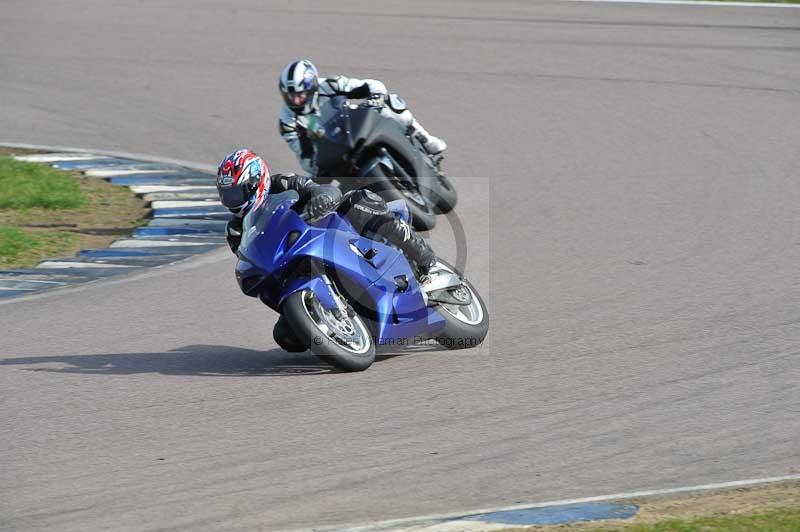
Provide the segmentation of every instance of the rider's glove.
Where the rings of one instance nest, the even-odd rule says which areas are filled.
[[[319,218],[334,210],[336,204],[330,196],[326,194],[321,194],[309,200],[306,206],[306,211],[310,218]]]
[[[367,101],[369,105],[376,107],[382,107],[385,105],[386,101],[385,95],[379,93],[375,93],[370,95]]]

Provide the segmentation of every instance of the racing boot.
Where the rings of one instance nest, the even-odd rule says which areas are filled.
[[[417,254],[417,258],[413,259],[415,267],[415,272],[418,279],[422,282],[427,279],[430,271],[436,263],[437,259],[435,254],[430,246],[419,236],[415,235],[417,239],[421,242],[422,246],[417,246],[420,250]]]
[[[445,141],[428,133],[415,118],[411,123],[411,134],[420,141],[429,155],[437,155],[446,150],[447,146]]]
[[[400,248],[413,265],[418,280],[424,279],[436,262],[436,256],[429,244],[404,221],[397,219],[390,224],[390,230],[388,240]]]
[[[273,329],[273,338],[278,345],[286,351],[292,353],[305,351],[307,347],[294,333],[283,315],[280,316]]]

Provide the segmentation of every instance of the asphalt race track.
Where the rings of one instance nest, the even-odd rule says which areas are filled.
[[[237,292],[231,254],[222,250],[141,274],[0,304],[0,528],[7,530],[279,529],[348,523],[631,490],[800,473],[800,32],[800,9],[502,1],[280,2],[201,0],[86,0],[81,2],[5,0],[0,7],[0,140],[136,152],[212,164],[237,145],[248,145],[267,157],[273,171],[298,169],[276,130],[278,69],[291,58],[308,55],[325,72],[377,77],[406,98],[423,124],[450,143],[446,166],[460,189],[459,219],[468,236],[467,274],[489,302],[493,325],[484,348],[468,352],[394,350],[362,374],[336,374],[309,355],[288,356],[271,339],[272,312]],[[431,236],[442,255],[453,258],[452,232],[443,220]]]

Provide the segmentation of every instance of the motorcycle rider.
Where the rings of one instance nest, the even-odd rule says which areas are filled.
[[[350,191],[343,195],[336,187],[319,185],[308,177],[291,174],[270,174],[266,162],[250,150],[240,149],[223,158],[218,168],[216,183],[221,203],[234,214],[226,225],[226,239],[232,251],[236,253],[241,242],[244,216],[252,209],[262,204],[270,193],[277,193],[293,190],[299,194],[299,200],[291,207],[298,212],[305,211],[312,218],[318,218],[335,210],[348,219],[357,231],[368,236],[376,235],[383,238],[400,249],[408,259],[419,279],[423,279],[437,260],[430,246],[404,221],[389,210],[385,201],[373,192],[362,189]],[[281,315],[272,332],[276,342],[287,351],[294,352],[306,350],[305,345],[295,336]]]
[[[315,175],[314,150],[312,139],[315,134],[315,120],[321,104],[320,99],[343,95],[349,98],[372,99],[388,104],[381,106],[381,114],[397,122],[404,130],[408,130],[419,140],[430,155],[438,155],[446,149],[446,144],[443,140],[428,133],[407,109],[404,101],[396,95],[388,93],[386,86],[378,80],[349,78],[340,75],[332,78],[320,78],[316,67],[307,58],[286,64],[280,75],[279,86],[284,102],[280,115],[279,124],[280,134],[295,153],[303,170],[311,175]]]

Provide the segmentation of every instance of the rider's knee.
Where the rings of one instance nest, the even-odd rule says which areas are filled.
[[[338,212],[349,220],[356,230],[362,233],[370,228],[375,222],[375,220],[381,220],[389,215],[389,210],[385,201],[375,193],[365,189],[357,189],[349,192],[345,194],[339,207]]]

